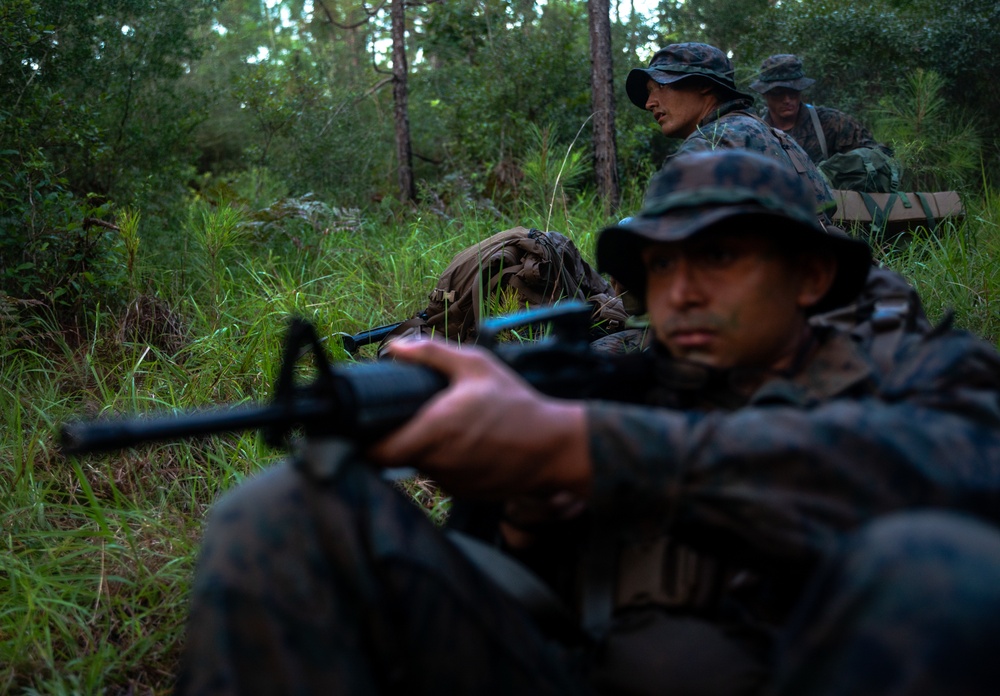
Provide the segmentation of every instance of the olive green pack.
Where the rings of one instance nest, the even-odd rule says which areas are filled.
[[[589,301],[594,307],[594,337],[622,330],[628,316],[610,283],[585,261],[573,241],[558,232],[516,227],[498,233],[459,252],[439,277],[424,309],[398,327],[383,340],[379,353],[389,341],[407,335],[433,335],[459,342],[475,341],[482,317],[490,315],[494,306],[508,307],[512,302],[520,310],[553,304],[563,298]],[[500,297],[503,292],[510,296],[505,300]]]
[[[891,193],[899,190],[901,173],[900,168],[896,160],[875,148],[857,148],[845,153],[837,153],[818,165],[820,169],[830,182],[831,188],[874,193]]]

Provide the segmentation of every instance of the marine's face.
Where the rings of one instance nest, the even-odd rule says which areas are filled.
[[[685,138],[695,131],[699,123],[711,110],[715,103],[715,98],[709,93],[685,87],[684,80],[669,84],[660,84],[650,78],[647,83],[648,95],[645,108],[651,112],[666,137]]]
[[[642,251],[642,260],[646,274],[646,297],[651,327],[657,340],[674,356],[721,369],[735,368],[780,369],[789,366],[806,334],[806,309],[819,301],[829,288],[836,266],[834,259],[811,254],[790,255],[782,252],[774,237],[751,231],[730,232],[717,226],[680,242],[651,244]]]
[[[798,112],[801,101],[801,93],[796,90],[781,87],[777,87],[768,91],[763,95],[772,120],[779,121],[786,121],[794,119]]]

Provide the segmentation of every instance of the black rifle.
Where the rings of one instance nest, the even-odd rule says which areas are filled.
[[[353,355],[362,347],[374,343],[379,343],[394,330],[406,322],[396,322],[391,324],[381,326],[359,332],[355,334],[351,334],[340,332],[333,334],[341,339],[344,349],[349,353]],[[422,312],[417,315],[418,318],[426,319],[426,315]]]
[[[341,333],[333,334],[341,338],[344,349],[349,353],[353,354],[357,352],[360,347],[379,342],[404,322],[397,322],[392,324],[382,326],[370,329],[354,334]]]
[[[283,346],[283,363],[270,405],[215,409],[174,416],[68,423],[62,427],[62,448],[68,455],[116,450],[148,442],[182,439],[226,432],[263,429],[267,444],[284,447],[293,429],[303,431],[306,437],[338,437],[362,444],[372,443],[410,419],[424,402],[448,385],[445,376],[427,367],[388,360],[331,366],[312,324],[294,318]],[[590,347],[591,305],[575,301],[483,321],[478,340],[541,392],[558,397],[633,401],[649,387],[651,370],[646,354],[610,355],[595,353]],[[496,344],[499,332],[550,325],[550,336],[537,342]],[[315,380],[303,385],[295,384],[296,363],[307,351],[313,354],[316,370]]]

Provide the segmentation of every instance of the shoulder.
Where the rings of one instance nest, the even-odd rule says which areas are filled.
[[[880,385],[879,390],[889,401],[900,400],[917,393],[942,392],[958,389],[1000,389],[1000,356],[994,346],[965,331],[952,329],[948,318],[933,327],[927,318],[919,295],[906,279],[896,272],[881,267],[871,268],[865,287],[852,304],[811,318],[812,325],[819,329],[832,329],[841,334],[849,335],[856,348],[867,356]],[[999,408],[1000,400],[993,398]]]
[[[767,125],[762,118],[748,111],[738,111],[734,111],[721,115],[717,120],[729,127],[735,128],[758,129],[770,130],[770,126]]]
[[[847,115],[845,113],[837,109],[830,107],[814,105],[809,105],[813,107],[820,117],[834,118]]]
[[[717,119],[702,123],[685,141],[684,146],[691,145],[700,149],[704,148],[703,144],[696,144],[700,141],[711,143],[713,147],[726,147],[748,149],[759,152],[765,152],[779,146],[778,141],[772,129],[759,118],[748,113],[740,111],[734,111],[720,115]]]
[[[729,133],[733,136],[772,136],[772,128],[759,118],[751,114],[744,112],[731,112],[721,117],[717,123]]]
[[[855,128],[861,128],[862,124],[858,119],[842,111],[828,107],[815,107],[821,123],[826,127],[841,130]]]
[[[885,375],[880,391],[887,400],[895,400],[917,396],[934,400],[949,398],[959,392],[969,395],[978,392],[986,393],[994,409],[1000,407],[997,393],[1000,388],[1000,355],[992,345],[966,331],[937,328],[924,335],[909,336],[898,348],[895,367]]]

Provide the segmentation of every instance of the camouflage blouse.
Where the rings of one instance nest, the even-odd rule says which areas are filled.
[[[891,157],[893,153],[889,148],[877,142],[869,130],[856,119],[843,112],[832,108],[818,106],[815,107],[826,142],[828,156],[863,147],[878,149]],[[801,103],[794,126],[786,132],[796,141],[816,164],[824,160],[823,151],[815,128],[805,103]],[[769,115],[765,113],[762,120],[769,125],[773,125]]]
[[[745,406],[733,409],[679,410],[594,402],[587,409],[594,468],[593,507],[628,527],[631,519],[643,528],[653,527],[723,558],[768,558],[783,563],[809,562],[829,553],[841,536],[880,515],[903,509],[923,507],[951,508],[1000,521],[1000,356],[992,346],[964,332],[948,331],[938,335],[910,335],[896,351],[895,366],[883,374],[845,333],[829,332],[804,366],[793,375],[777,376],[756,391]]]
[[[818,203],[818,211],[829,212],[835,208],[833,197],[825,179],[805,152],[796,142],[781,131],[770,126],[749,111],[750,104],[749,100],[734,100],[724,104],[700,122],[697,129],[681,143],[673,156],[684,153],[727,148],[752,150],[791,164],[800,174],[808,179],[815,192]]]

